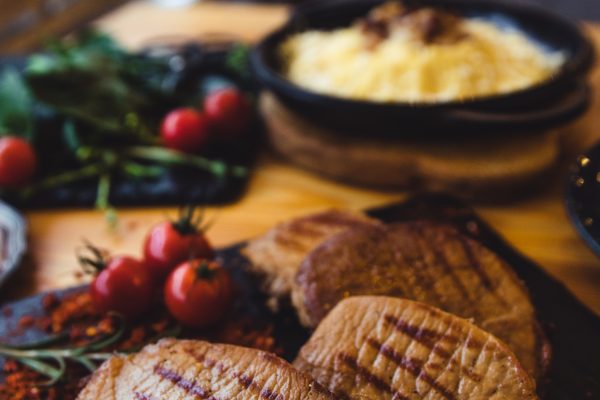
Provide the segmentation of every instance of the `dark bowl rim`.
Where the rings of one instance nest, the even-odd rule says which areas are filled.
[[[598,257],[600,257],[600,240],[596,239],[593,234],[584,223],[582,213],[578,208],[581,204],[574,192],[574,180],[580,176],[581,167],[578,163],[579,158],[584,157],[591,158],[592,154],[600,153],[600,141],[597,141],[583,152],[572,162],[564,184],[564,205],[567,216],[576,232],[590,250]]]
[[[316,13],[325,8],[359,3],[377,5],[387,0],[353,0],[335,1],[311,0],[293,9],[286,23],[259,42],[253,49],[250,56],[251,68],[261,85],[281,91],[304,102],[316,102],[329,104],[340,109],[357,107],[382,109],[383,108],[396,109],[401,107],[408,110],[441,110],[451,108],[467,109],[494,106],[500,103],[506,103],[538,91],[549,90],[562,84],[563,80],[582,80],[592,67],[596,59],[595,49],[591,41],[577,23],[539,6],[529,4],[513,3],[501,0],[488,0],[484,2],[473,0],[425,0],[425,4],[434,3],[451,7],[465,7],[495,9],[504,14],[533,14],[540,18],[545,19],[569,33],[578,43],[572,56],[568,58],[555,75],[539,83],[511,92],[465,99],[437,102],[382,102],[354,99],[320,93],[306,89],[293,83],[276,70],[265,60],[267,51],[281,42],[282,38],[296,31],[294,24],[307,13]]]

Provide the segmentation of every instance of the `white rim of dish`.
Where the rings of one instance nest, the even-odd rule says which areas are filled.
[[[1,244],[6,247],[0,250],[4,252],[4,260],[0,261],[0,287],[5,282],[18,267],[27,248],[27,224],[23,216],[14,209],[1,201],[0,204],[0,229],[5,230],[8,234],[5,243]]]

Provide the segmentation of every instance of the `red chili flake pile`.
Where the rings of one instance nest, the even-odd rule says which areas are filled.
[[[21,334],[28,329],[34,328],[44,331],[51,335],[66,333],[68,339],[58,347],[72,347],[83,346],[104,337],[114,334],[118,328],[118,321],[113,317],[99,314],[95,311],[88,293],[84,292],[67,296],[60,300],[54,296],[45,296],[42,300],[42,306],[47,314],[40,317],[24,316],[19,319],[16,335]],[[82,381],[90,373],[78,364],[68,363],[67,373],[61,381],[52,387],[45,386],[46,377],[33,371],[14,360],[7,360],[2,367],[1,374],[4,378],[4,382],[0,384],[0,399],[23,400],[62,400],[75,399],[82,386]],[[120,342],[112,347],[101,350],[108,353],[142,346],[148,341],[173,325],[173,321],[168,318],[165,313],[159,313],[150,320],[142,322],[128,329]]]
[[[16,335],[21,334],[28,329],[38,328],[51,335],[66,333],[68,338],[65,343],[61,343],[59,347],[71,347],[82,346],[115,333],[118,328],[118,321],[113,317],[97,313],[94,309],[91,298],[87,292],[79,292],[60,299],[52,295],[45,296],[42,300],[42,305],[46,314],[41,317],[25,316],[20,318]],[[75,399],[89,376],[89,372],[78,364],[69,363],[65,377],[51,388],[43,385],[46,377],[33,371],[14,360],[6,360],[0,372],[0,380],[5,379],[0,385],[0,399],[23,400],[64,400]],[[277,347],[272,324],[262,324],[259,328],[251,318],[231,318],[223,326],[210,332],[201,333],[189,331],[183,332],[182,337],[202,339],[260,349],[282,355],[283,350]],[[162,305],[157,305],[155,311],[145,320],[128,327],[122,339],[114,345],[101,351],[108,353],[138,349],[153,341],[176,325]]]
[[[12,316],[13,311],[11,307],[7,306],[3,308],[2,309],[2,313],[5,318],[8,318]]]

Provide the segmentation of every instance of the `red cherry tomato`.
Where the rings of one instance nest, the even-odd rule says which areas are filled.
[[[35,153],[31,145],[26,141],[17,137],[8,136],[0,138],[0,186],[7,187],[16,187],[21,186],[29,182],[35,171],[37,162]]]
[[[170,272],[180,264],[187,260],[199,258],[211,259],[214,256],[213,249],[202,231],[190,224],[166,221],[157,225],[152,228],[145,239],[143,251],[146,265],[157,280],[165,279]]]
[[[208,118],[200,112],[190,108],[182,108],[171,111],[163,120],[161,127],[161,136],[165,145],[169,148],[188,153],[196,153],[202,150],[210,138],[210,124]]]
[[[93,281],[90,287],[90,292],[93,303],[98,311],[104,313],[111,311],[120,313],[127,318],[134,318],[139,316],[147,310],[151,304],[154,291],[153,290],[152,278],[147,269],[142,262],[130,257],[121,256],[109,259],[105,266]]]
[[[252,121],[252,108],[247,98],[239,91],[232,88],[228,88],[218,90],[209,94],[204,101],[204,111],[213,126],[223,138],[228,139],[238,138],[247,131]]]
[[[190,327],[201,328],[211,326],[224,317],[232,303],[233,292],[231,279],[227,271],[222,268],[217,262],[208,262],[204,260],[194,260],[180,264],[170,275],[165,286],[165,303],[170,312],[179,322]]]

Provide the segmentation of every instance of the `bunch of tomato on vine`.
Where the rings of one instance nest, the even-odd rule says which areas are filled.
[[[196,212],[193,206],[183,209],[178,220],[161,222],[150,229],[143,243],[143,261],[129,256],[113,256],[88,244],[86,245],[87,253],[78,255],[80,263],[95,275],[89,289],[94,306],[101,313],[116,312],[131,320],[139,318],[148,312],[152,312],[152,307],[156,302],[156,296],[163,296],[164,303],[171,315],[183,325],[195,328],[209,327],[220,321],[227,313],[231,306],[233,298],[233,286],[229,274],[214,258],[215,252],[205,235],[206,225],[202,225],[202,213]]]

